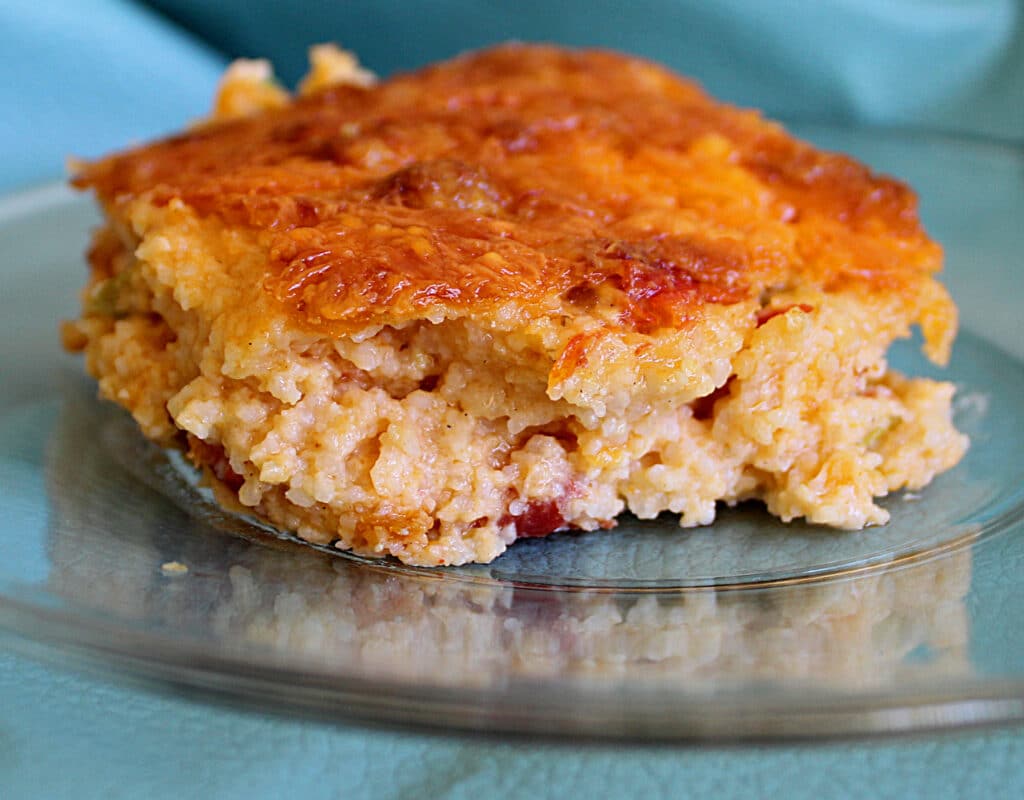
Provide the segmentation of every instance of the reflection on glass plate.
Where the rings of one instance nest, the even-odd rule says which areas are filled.
[[[852,534],[776,522],[755,505],[728,510],[708,529],[680,530],[671,516],[650,523],[624,519],[617,530],[519,542],[492,564],[430,571],[318,551],[217,508],[179,460],[144,441],[124,413],[95,399],[95,387],[56,346],[56,319],[73,311],[80,250],[93,214],[83,202],[51,188],[0,203],[0,250],[15,290],[0,297],[0,320],[8,346],[0,356],[0,481],[9,500],[0,527],[0,624],[8,642],[30,653],[166,686],[190,687],[251,704],[334,717],[512,733],[695,740],[867,734],[1024,719],[1024,591],[1016,577],[1024,566],[1024,429],[1024,367],[980,337],[964,334],[946,376],[958,384],[957,422],[973,439],[965,461],[921,493],[888,497],[892,523]],[[954,142],[819,130],[889,169],[889,158],[924,172],[938,165],[970,195],[977,180],[1005,201],[1007,221],[1024,211],[1020,153]],[[952,230],[950,281],[956,283],[956,199],[925,195],[925,212],[940,238]],[[992,269],[1021,250],[1019,226],[1006,226],[1003,244],[989,242]],[[894,353],[895,366],[916,374],[933,374],[909,342]]]

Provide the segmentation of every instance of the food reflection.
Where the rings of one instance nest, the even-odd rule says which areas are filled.
[[[657,675],[699,683],[804,678],[862,686],[889,682],[899,670],[926,668],[907,664],[907,656],[924,648],[932,655],[926,669],[955,670],[965,666],[966,619],[962,602],[970,576],[967,559],[961,554],[897,572],[800,588],[717,593],[708,589],[683,595],[564,593],[496,587],[472,587],[444,582],[374,574],[348,564],[304,555],[299,558],[254,549],[229,569],[230,592],[213,615],[213,628],[226,639],[253,642],[331,662],[352,663],[371,672],[410,672],[430,680],[488,683],[504,675],[591,674],[613,676]]]
[[[759,589],[623,593],[537,590],[495,581],[467,581],[442,572],[424,576],[368,566],[285,543],[245,541],[217,529],[245,527],[191,496],[190,514],[159,491],[192,491],[174,484],[161,453],[142,441],[121,414],[91,399],[90,388],[74,381],[47,455],[53,502],[51,524],[52,588],[80,605],[123,618],[169,636],[205,640],[267,657],[329,668],[340,676],[403,677],[431,683],[492,686],[516,677],[587,676],[597,679],[649,678],[697,689],[758,681],[811,681],[853,688],[882,687],[895,681],[961,673],[968,669],[968,624],[964,601],[970,582],[970,550],[964,547],[929,559],[836,580]],[[139,482],[139,476],[156,476],[150,488]],[[83,446],[98,434],[102,447]]]

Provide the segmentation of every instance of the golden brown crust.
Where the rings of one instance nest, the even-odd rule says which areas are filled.
[[[697,319],[706,303],[731,304],[781,287],[880,292],[903,298],[908,320],[931,319],[932,351],[941,357],[953,308],[929,279],[941,264],[941,250],[921,231],[913,192],[844,156],[819,152],[753,113],[714,102],[693,85],[650,63],[612,53],[510,45],[466,56],[368,88],[337,86],[296,99],[284,108],[210,126],[83,167],[75,184],[94,188],[109,207],[141,199],[159,206],[179,199],[202,215],[263,232],[270,257],[264,273],[252,276],[300,325],[332,335],[371,325],[484,313],[509,301],[537,310],[606,299],[615,313],[611,324],[643,333]]]

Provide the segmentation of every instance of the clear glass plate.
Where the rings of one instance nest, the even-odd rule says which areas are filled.
[[[1014,355],[1024,353],[1017,296],[1024,227],[1024,154],[1006,146],[919,134],[797,126],[800,133],[908,179],[921,193],[926,224],[948,248],[948,280],[967,324],[945,373],[928,366],[910,341],[895,348],[893,362],[910,373],[942,375],[958,383],[957,420],[973,441],[965,462],[920,493],[887,497],[890,525],[854,534],[776,523],[757,505],[724,511],[713,527],[683,532],[671,516],[650,523],[625,519],[617,530],[520,542],[492,564],[430,571],[317,551],[246,520],[220,512],[179,461],[144,441],[125,414],[100,400],[77,360],[59,351],[57,321],[74,314],[88,228],[97,221],[88,201],[55,186],[0,200],[0,329],[0,485],[6,505],[0,523],[0,629],[5,644],[41,657],[167,688],[200,690],[204,696],[335,718],[513,734],[664,740],[726,740],[865,735],[1024,720],[1024,368]]]

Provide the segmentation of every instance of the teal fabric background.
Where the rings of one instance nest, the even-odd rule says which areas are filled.
[[[760,747],[693,749],[507,743],[316,724],[208,707],[178,698],[149,696],[9,659],[0,659],[0,794],[5,800],[83,798],[150,800],[293,798],[297,800],[495,800],[502,797],[535,800],[672,800],[689,797],[719,800],[866,798],[874,800],[911,800],[915,798],[1021,798],[1020,762],[1024,752],[1020,736],[1003,732],[870,744],[769,748]]]
[[[149,5],[121,0],[0,0],[0,191],[61,176],[66,155],[92,156],[174,128],[204,113],[221,68],[231,55],[270,55],[288,83],[303,70],[306,45],[331,39],[357,51],[368,65],[384,74],[498,40],[517,38],[612,46],[655,58],[697,78],[719,96],[787,118],[935,128],[1024,142],[1024,12],[1016,0],[721,0],[663,0],[547,2],[314,0],[284,4],[266,0],[154,0]],[[0,654],[0,797],[489,797],[760,796],[1024,796],[1024,736],[1015,731],[872,745],[832,745],[822,748],[687,750],[511,744],[323,725],[221,709],[74,676]]]
[[[435,0],[431,2],[310,0],[295,4],[264,0],[209,2],[205,0],[152,0],[154,5],[230,54],[259,54],[274,58],[285,80],[293,81],[303,69],[305,43],[333,39],[357,51],[368,65],[382,73],[409,68],[470,48],[512,38],[612,47],[651,57],[702,81],[715,95],[778,115],[890,124],[923,124],[1024,138],[1024,23],[1019,0],[629,0]]]
[[[224,59],[192,37],[174,28],[154,13],[124,0],[30,0],[0,0],[0,144],[5,155],[0,164],[0,190],[64,176],[65,159],[70,155],[91,156],[171,130],[205,112]]]
[[[153,0],[148,4],[126,0],[0,0],[0,109],[0,140],[8,154],[0,171],[0,190],[61,176],[67,155],[93,156],[176,127],[206,111],[218,74],[228,56],[270,56],[285,82],[294,83],[304,69],[307,45],[334,40],[358,52],[367,65],[385,75],[468,49],[511,38],[614,47],[654,58],[700,80],[717,96],[788,119],[814,119],[877,125],[923,126],[1024,141],[1024,8],[1018,0],[571,0],[412,0],[308,0],[285,3],[267,0]]]

